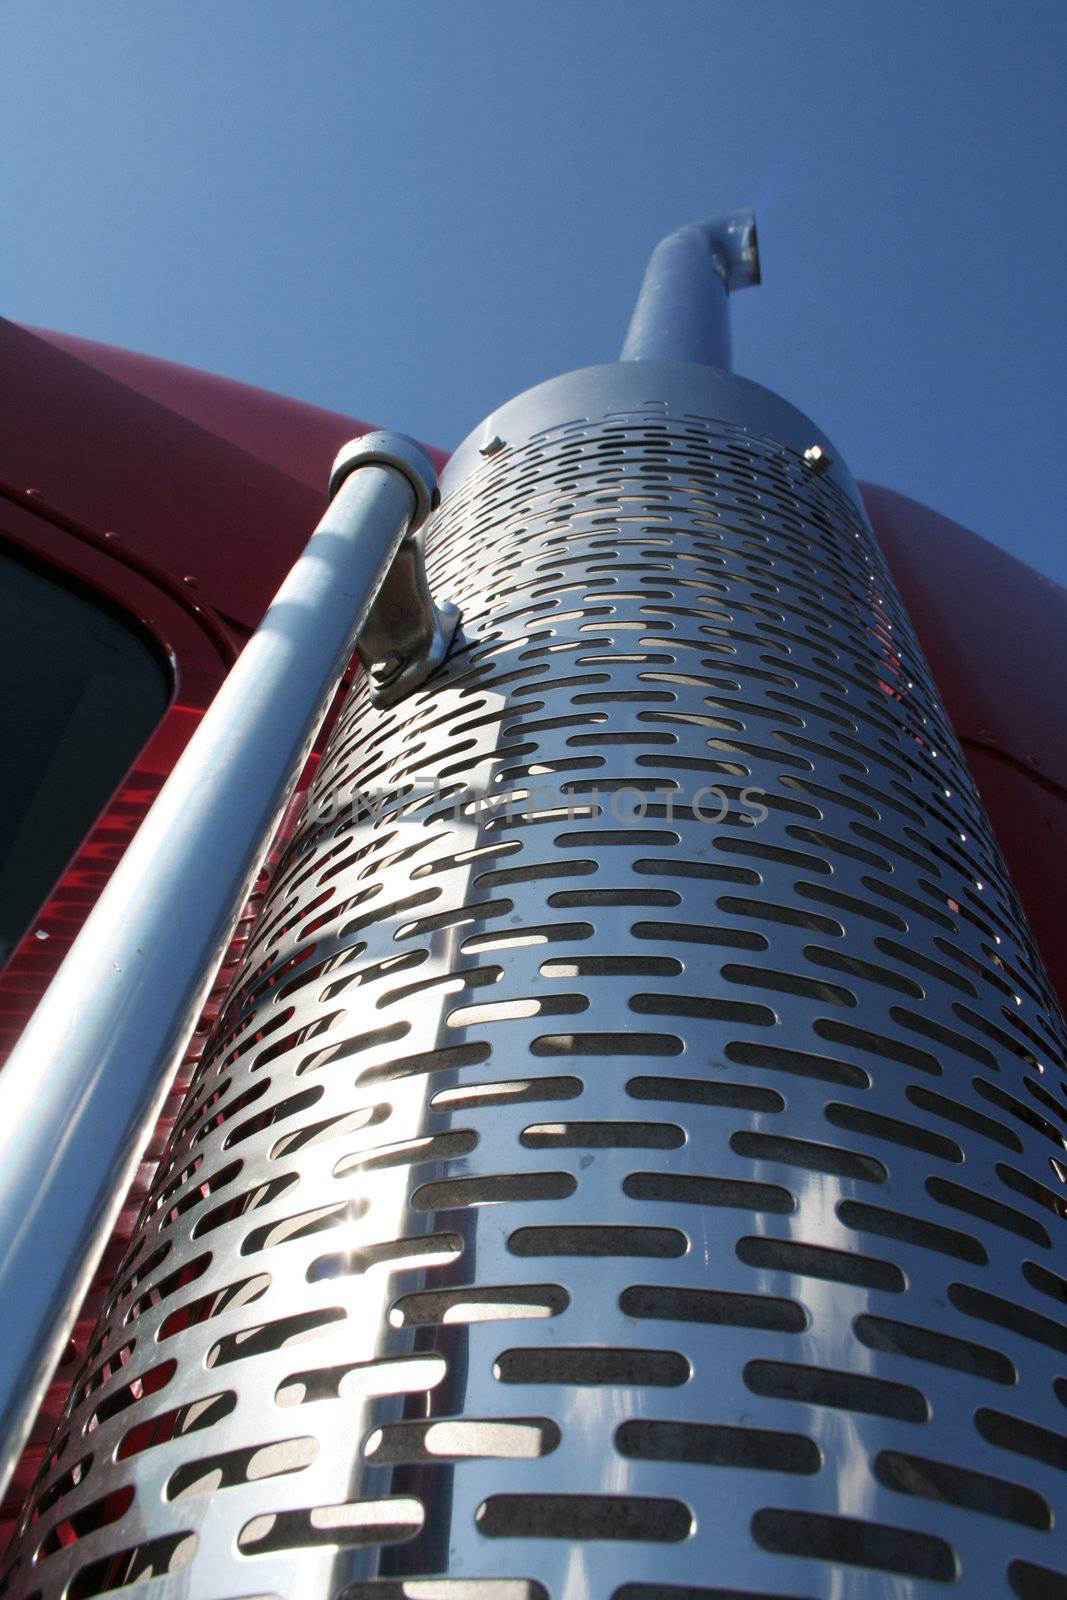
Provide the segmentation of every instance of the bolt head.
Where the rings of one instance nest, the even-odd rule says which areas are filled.
[[[484,457],[491,457],[495,455],[505,448],[506,441],[500,435],[493,435],[482,444],[479,448],[479,453]]]
[[[829,470],[833,464],[833,460],[819,444],[813,444],[804,451],[804,459],[814,471],[821,474]]]

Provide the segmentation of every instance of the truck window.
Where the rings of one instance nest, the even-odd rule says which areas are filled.
[[[0,738],[0,966],[8,958],[161,717],[171,696],[167,671],[148,643],[119,614],[84,590],[45,572],[8,546],[0,551]]]

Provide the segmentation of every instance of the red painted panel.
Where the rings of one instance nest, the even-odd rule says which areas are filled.
[[[343,414],[294,400],[271,391],[142,354],[43,329],[32,328],[27,331],[195,423],[312,489],[321,497],[333,457],[343,443],[375,426]],[[440,471],[448,453],[427,447]]]
[[[883,488],[864,484],[861,492],[877,534],[933,670],[959,737],[990,747],[1067,792],[1067,590],[999,548],[917,502]]]
[[[1067,868],[1067,795],[1023,772],[990,751],[965,742],[964,751],[1005,856],[1053,984],[1062,1000],[1067,1000]]]
[[[883,488],[863,484],[863,498],[961,742],[1056,989],[1067,1000],[1067,924],[1062,913],[1067,901],[1067,590],[981,538],[917,502]]]
[[[325,502],[325,482],[314,488],[177,412],[9,322],[0,320],[0,370],[9,402],[0,439],[0,478],[21,492],[31,488],[58,513],[102,533],[111,529],[137,553],[181,582],[190,576],[197,594],[212,607],[249,628],[256,624],[320,515]],[[336,428],[324,436],[323,455],[331,453]],[[367,427],[354,421],[340,432],[350,435]],[[291,401],[294,416],[303,408]]]

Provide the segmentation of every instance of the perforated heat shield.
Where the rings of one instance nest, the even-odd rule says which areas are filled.
[[[710,1597],[1062,1596],[1067,1485],[1067,1284],[1063,1264],[1067,1128],[1062,1022],[967,770],[849,478],[812,425],[753,385],[700,370],[640,363],[561,379],[491,420],[500,442],[463,450],[427,541],[434,592],[461,604],[464,635],[431,685],[384,713],[355,688],[196,1081],[9,1562],[9,1593],[82,1599],[133,1584],[166,1597],[402,1600],[661,1600],[681,1588]]]

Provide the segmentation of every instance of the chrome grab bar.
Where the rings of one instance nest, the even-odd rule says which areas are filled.
[[[400,433],[372,433],[345,446],[333,469],[330,505],[184,751],[0,1075],[0,1491],[7,1484],[75,1320],[155,1121],[288,801],[355,647],[374,678],[395,699],[415,688],[444,657],[459,616],[452,607],[435,608],[427,587],[417,531],[438,497],[435,468],[421,447]],[[387,661],[377,659],[396,635]]]

